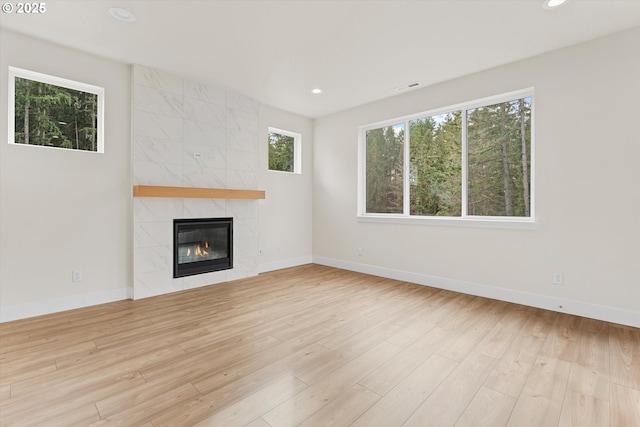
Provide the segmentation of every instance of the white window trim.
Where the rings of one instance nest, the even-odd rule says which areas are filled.
[[[84,83],[32,71],[15,67],[9,66],[8,71],[9,80],[8,85],[8,143],[21,146],[59,149],[58,147],[51,147],[40,145],[15,143],[15,78],[17,77],[40,82],[97,95],[97,112],[96,151],[92,151],[71,149],[63,149],[69,151],[91,153],[104,153],[104,88]]]
[[[294,132],[273,127],[268,127],[268,133],[276,133],[294,138],[294,168],[293,172],[285,171],[281,171],[269,169],[268,165],[268,158],[267,161],[267,168],[269,172],[279,173],[294,174],[302,174],[302,169],[301,165],[302,161],[302,152],[301,154],[302,146],[302,134]]]
[[[362,222],[390,223],[476,227],[531,229],[537,229],[538,225],[535,214],[535,95],[534,87],[501,94],[404,116],[365,125],[358,127],[358,144],[357,221]],[[426,216],[410,215],[408,198],[404,196],[404,214],[366,213],[366,132],[373,129],[402,124],[409,130],[409,122],[415,119],[458,111],[462,112],[463,123],[466,123],[466,110],[527,97],[531,97],[531,142],[530,161],[531,165],[530,176],[530,217],[505,217],[473,216],[467,214],[467,143],[466,126],[462,126],[462,142],[463,146],[462,167],[462,213],[460,217],[440,216]],[[409,181],[410,165],[404,164],[404,186],[406,187]],[[406,160],[410,157],[406,153],[409,149],[409,132],[405,131],[404,146]],[[405,195],[409,194],[405,187]]]

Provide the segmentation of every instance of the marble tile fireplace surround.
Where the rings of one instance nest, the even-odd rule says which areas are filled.
[[[257,190],[258,186],[258,102],[252,99],[161,71],[134,64],[133,69],[133,186],[148,188],[169,188],[219,189]],[[251,276],[258,274],[258,197],[246,198],[215,191],[194,196],[187,192],[162,196],[133,197],[133,245],[134,299],[138,299]],[[177,278],[173,278],[173,223],[175,219],[212,218],[217,217],[233,217],[233,268],[225,270]]]

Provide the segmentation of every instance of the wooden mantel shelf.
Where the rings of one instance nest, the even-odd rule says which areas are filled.
[[[150,197],[173,198],[208,198],[231,199],[265,199],[265,191],[261,190],[247,190],[229,189],[207,188],[183,187],[153,186],[143,185],[133,186],[133,197]]]

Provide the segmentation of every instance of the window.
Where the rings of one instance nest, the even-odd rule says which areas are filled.
[[[432,216],[460,216],[462,207],[461,196],[462,145],[461,128],[461,111],[455,111],[450,113],[421,117],[409,121],[409,127],[410,187],[409,191],[410,203],[409,215]]]
[[[369,130],[366,133],[366,144],[367,208],[367,212],[386,213],[403,213],[403,164],[404,158],[403,154],[404,136],[404,124],[397,124]]]
[[[527,90],[447,108],[431,113],[424,113],[361,128],[361,166],[359,215],[365,217],[432,217],[467,219],[486,219],[516,221],[530,221],[534,218],[532,192],[532,130],[533,90]]]
[[[273,128],[269,128],[268,136],[269,148],[269,170],[287,172],[301,174],[301,135],[296,133]]]
[[[38,146],[104,153],[103,130],[103,118],[104,90],[99,87],[60,78],[13,67],[9,67],[9,103],[8,140],[10,144]]]

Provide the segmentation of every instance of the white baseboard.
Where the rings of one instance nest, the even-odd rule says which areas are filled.
[[[530,293],[475,283],[455,280],[357,263],[319,256],[313,256],[313,263],[394,279],[442,289],[535,307],[570,314],[635,327],[640,327],[640,312],[571,300],[567,300],[545,295]]]
[[[0,323],[60,312],[80,308],[123,300],[132,298],[133,290],[131,287],[128,287],[97,292],[70,296],[29,303],[3,307],[0,307]]]
[[[106,303],[133,298],[133,288],[129,287],[99,292],[70,296],[35,302],[4,307],[0,307],[0,323],[70,310]],[[261,264],[259,266],[260,273],[312,263],[312,256],[307,256]]]
[[[312,256],[304,256],[306,257],[301,257],[283,260],[266,263],[259,264],[259,273],[263,273],[276,270],[298,266],[314,262]]]
[[[640,327],[640,312],[570,300],[566,300],[545,295],[536,294],[462,281],[391,269],[318,256],[308,256],[260,264],[259,269],[260,273],[312,263],[419,284],[463,293],[540,308],[636,327]],[[18,305],[0,307],[0,323],[48,314],[132,298],[132,288],[128,287],[99,292],[77,295]]]

